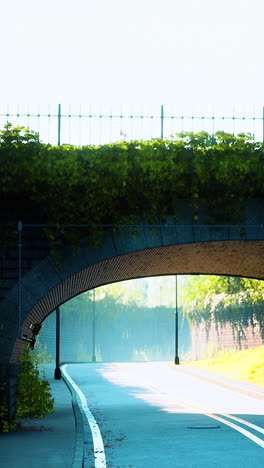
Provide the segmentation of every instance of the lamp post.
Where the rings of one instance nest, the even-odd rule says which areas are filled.
[[[60,310],[58,306],[56,309],[56,366],[54,376],[55,380],[57,380],[61,379],[60,360]]]
[[[177,292],[178,286],[177,275],[175,275],[175,357],[174,361],[175,365],[179,365],[178,346],[178,290]]]
[[[92,358],[92,362],[96,362],[95,347],[95,289],[93,289],[93,316],[92,333],[92,341],[93,351]]]

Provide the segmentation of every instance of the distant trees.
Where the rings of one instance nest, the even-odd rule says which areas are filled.
[[[213,320],[219,322],[228,320],[236,322],[240,320],[245,321],[245,314],[243,314],[245,307],[250,306],[247,313],[248,321],[252,322],[257,321],[261,327],[264,325],[263,321],[264,301],[264,281],[255,279],[225,276],[203,275],[189,276],[182,293],[183,307],[184,314],[188,317],[190,321],[202,321],[209,322]]]
[[[126,360],[134,359],[139,360],[172,359],[174,351],[175,335],[175,307],[172,308],[157,304],[151,307],[137,302],[128,297],[124,297],[126,303],[122,303],[122,296],[117,299],[108,295],[103,296],[102,291],[106,288],[96,288],[95,317],[95,337],[96,359],[105,361]],[[88,361],[92,359],[93,341],[93,292],[89,291],[76,297],[61,306],[61,355],[63,361],[79,360]],[[47,328],[45,324],[39,340],[47,345],[47,351],[54,356],[55,322],[52,316],[47,318]],[[190,337],[188,321],[182,316],[182,312],[179,308],[179,327],[181,335],[180,349],[182,355],[189,351],[190,343]],[[118,283],[121,290],[123,283]],[[134,281],[130,281],[131,287]],[[49,323],[52,330],[49,330]],[[125,290],[127,285],[123,285]]]
[[[252,306],[251,313],[257,320],[261,320],[260,308],[263,304],[264,312],[264,281],[248,278],[211,275],[178,275],[178,304],[186,318],[191,322],[209,321],[213,320],[217,321],[226,320],[228,314],[230,321],[239,319],[239,307]],[[114,283],[96,289],[95,297],[97,310],[101,308],[107,310],[107,306],[114,314],[115,304],[124,305],[133,309],[135,315],[140,314],[143,309],[159,307],[175,308],[175,275],[161,277],[145,278]],[[80,308],[87,311],[87,306],[91,307],[92,291],[82,294],[74,300],[79,302]],[[111,320],[111,313],[107,319]]]

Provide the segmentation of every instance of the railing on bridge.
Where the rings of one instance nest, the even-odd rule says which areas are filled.
[[[230,112],[222,113],[214,109],[201,115],[191,111],[187,113],[177,112],[162,105],[158,108],[145,110],[141,107],[131,109],[126,106],[116,107],[89,106],[63,105],[39,105],[35,106],[19,105],[9,105],[0,108],[0,129],[8,121],[14,125],[25,126],[39,133],[41,141],[52,144],[95,145],[105,144],[122,140],[149,140],[153,138],[163,138],[170,139],[177,133],[185,131],[198,132],[202,130],[212,134],[219,130],[235,134],[243,132],[252,134],[255,141],[264,141],[264,107],[253,108],[244,112],[237,113],[234,108]]]

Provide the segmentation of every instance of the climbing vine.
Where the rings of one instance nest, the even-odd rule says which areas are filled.
[[[27,346],[21,359],[21,369],[17,379],[17,389],[16,412],[15,416],[10,418],[8,405],[7,392],[7,383],[0,384],[0,432],[8,432],[13,429],[20,430],[21,424],[17,418],[41,418],[54,411],[54,400],[52,396],[49,382],[45,378],[45,374],[39,370],[38,365],[43,362],[49,362],[50,357],[42,346],[37,352],[34,352]]]
[[[40,371],[37,367],[37,364],[31,359],[29,347],[26,347],[24,354],[21,361],[21,371],[18,376],[17,397],[17,407],[16,416],[20,418],[32,417],[36,418],[40,418],[54,411],[54,399],[52,398],[50,386],[44,375],[41,377]]]
[[[199,222],[199,207],[203,207],[207,215],[206,222],[225,221],[239,222],[239,208],[245,200],[264,196],[264,144],[253,141],[250,134],[240,134],[236,136],[218,131],[212,138],[206,131],[195,134],[188,132],[177,134],[173,140],[125,141],[99,146],[88,146],[78,147],[69,145],[57,146],[41,143],[38,134],[23,127],[14,127],[8,122],[0,133],[0,187],[3,204],[3,221],[9,224],[9,230],[16,232],[16,223],[20,219],[24,222],[59,224],[111,224],[136,223],[143,219],[151,223],[163,222],[169,214],[177,218],[178,200],[186,200],[192,209],[194,222]],[[56,231],[50,230],[46,232],[52,241],[59,244],[59,238],[67,236],[74,244],[79,233],[60,228]],[[98,228],[89,234],[100,241],[100,233]]]
[[[10,428],[9,410],[8,407],[6,392],[6,384],[2,384],[1,386],[0,384],[0,432],[9,432]]]
[[[249,278],[209,275],[196,275],[188,277],[182,292],[183,312],[192,324],[202,323],[209,327],[212,322],[220,327],[229,321],[232,325],[233,331],[240,331],[244,327],[249,325],[259,330],[264,339],[264,319],[263,315],[264,301],[264,281]]]

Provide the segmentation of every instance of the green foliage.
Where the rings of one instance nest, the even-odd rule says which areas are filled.
[[[48,353],[46,345],[44,344],[38,339],[34,348],[35,349],[30,349],[29,354],[30,362],[34,365],[44,364],[53,362],[53,360],[52,356]]]
[[[264,281],[247,278],[225,276],[203,275],[195,275],[188,277],[182,292],[183,308],[184,312],[191,322],[199,322],[203,321],[209,324],[212,320],[218,323],[222,323],[229,320],[234,326],[246,325],[250,323],[254,327],[257,323],[264,332],[263,314],[264,298]]]
[[[41,143],[37,134],[23,127],[12,127],[9,122],[0,133],[0,181],[1,193],[7,212],[12,213],[12,219],[38,223],[101,224],[113,224],[136,223],[143,219],[151,223],[162,222],[170,215],[177,218],[177,200],[185,199],[193,210],[194,221],[199,221],[198,208],[201,203],[208,216],[208,222],[220,221],[223,217],[227,221],[239,222],[239,208],[242,202],[253,197],[264,197],[264,185],[263,144],[254,142],[249,134],[240,134],[236,137],[228,133],[218,132],[212,137],[206,131],[195,134],[188,132],[176,135],[175,139],[166,141],[160,140],[127,142],[123,141],[106,145],[77,147],[68,145],[56,146]],[[57,251],[65,238],[73,244],[77,243],[78,231],[58,229],[45,230]],[[89,233],[94,242],[99,244],[102,233],[99,228],[92,228]]]
[[[61,328],[63,335],[61,354],[64,361],[91,361],[93,352],[93,339],[92,335],[93,321],[93,310],[95,313],[95,342],[96,360],[108,361],[139,359],[171,359],[174,353],[175,307],[171,308],[163,306],[149,307],[141,301],[140,305],[134,301],[134,294],[123,301],[120,295],[117,295],[117,290],[113,291],[116,297],[99,295],[98,290],[103,288],[97,288],[95,309],[93,309],[93,295],[85,293],[74,298],[61,306]],[[190,341],[188,321],[183,316],[179,308],[179,328],[181,335],[180,349],[182,357],[189,351]],[[54,343],[50,333],[45,336],[50,350],[54,349]],[[55,324],[54,317],[47,318],[47,327],[43,331],[44,335],[50,324],[53,328]]]
[[[6,391],[6,384],[2,384],[0,387],[0,432],[8,432],[12,429],[19,429],[21,425],[17,422],[17,418],[35,417],[40,418],[54,411],[54,401],[50,392],[50,385],[45,379],[45,375],[40,376],[40,372],[37,367],[38,364],[49,362],[52,360],[44,345],[39,344],[39,349],[35,351],[31,350],[28,345],[21,360],[21,371],[18,377],[17,394],[17,408],[15,417],[10,420],[8,406]]]
[[[3,383],[0,387],[0,432],[9,432],[10,428],[9,416],[8,411],[8,406],[6,394],[5,390],[5,386]]]
[[[264,375],[263,371],[264,361],[264,346],[260,346],[252,349],[247,349],[242,351],[230,350],[226,352],[220,351],[214,356],[209,356],[200,360],[184,363],[193,367],[207,370],[215,373],[224,375],[228,378],[241,381],[242,380],[248,381],[264,388]]]
[[[11,123],[7,122],[4,127],[4,130],[0,130],[0,141],[1,145],[6,147],[15,145],[20,145],[24,143],[39,143],[39,134],[33,131],[30,131],[28,128],[19,126],[13,127]]]
[[[16,416],[12,417],[10,417],[9,412],[8,396],[7,386],[8,386],[6,382],[5,382],[0,385],[0,433],[3,432],[9,432],[12,430],[19,430],[21,425],[20,424],[16,419]]]
[[[40,418],[54,411],[54,401],[50,392],[50,385],[45,379],[45,374],[41,377],[36,365],[31,362],[30,351],[29,347],[27,347],[21,361],[21,371],[18,377],[17,398],[17,409],[16,416],[20,418],[32,417],[36,418]]]

